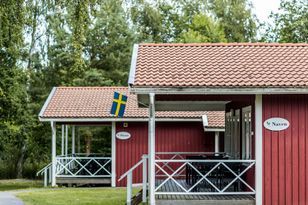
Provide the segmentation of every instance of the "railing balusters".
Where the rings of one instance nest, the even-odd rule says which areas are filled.
[[[47,187],[48,183],[47,179],[48,175],[47,177],[48,171],[46,168],[44,171],[44,187]]]
[[[254,195],[255,193],[255,189],[249,185],[245,178],[242,178],[247,172],[255,167],[255,160],[242,160],[198,159],[174,159],[172,156],[172,159],[156,159],[155,164],[159,171],[163,173],[164,178],[156,185],[155,194],[174,195],[243,195],[247,194]],[[180,175],[177,174],[180,172],[186,171],[189,167],[196,175],[194,180],[184,186],[179,180],[183,180]],[[221,176],[224,180],[224,176],[228,176],[225,185],[221,181],[217,181]],[[174,190],[163,191],[165,186],[174,186]],[[171,173],[166,165],[167,162],[175,171]],[[207,170],[199,167],[207,164],[210,164]],[[244,187],[241,188],[236,188],[237,181]],[[230,190],[231,185],[234,185],[234,191]],[[216,174],[218,170],[220,170],[220,174]],[[199,186],[204,187],[200,190]],[[160,178],[163,175],[159,175]]]
[[[65,156],[58,156],[57,159],[57,167],[60,167],[59,168],[56,173],[57,178],[58,177],[111,177],[112,173],[111,168],[112,167],[107,165],[111,164],[111,157],[93,157]],[[96,167],[93,169],[90,168],[89,165]]]
[[[148,156],[147,155],[143,155],[141,160],[138,162],[130,169],[121,176],[118,181],[120,181],[124,179],[126,176],[127,180],[127,200],[126,198],[127,205],[131,205],[132,191],[133,175],[133,171],[142,164],[142,170],[143,168],[142,174],[143,172],[143,176],[142,183],[143,181],[142,188],[142,202],[146,203],[147,185],[147,160]]]

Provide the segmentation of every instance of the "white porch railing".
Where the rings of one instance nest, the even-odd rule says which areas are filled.
[[[44,187],[47,187],[49,183],[51,183],[52,174],[51,170],[52,172],[52,163],[50,163],[36,173],[36,176],[43,175],[44,181]]]
[[[255,188],[251,185],[251,181],[254,183],[254,177],[249,177],[248,171],[253,171],[254,173],[255,160],[219,160],[211,159],[213,160],[175,159],[162,159],[155,160],[156,172],[156,179],[155,194],[158,195],[232,195],[255,195]],[[249,179],[252,179],[250,182]]]
[[[126,204],[129,205],[131,204],[132,194],[133,175],[134,170],[142,164],[142,202],[145,203],[146,203],[147,193],[147,161],[148,157],[147,155],[143,155],[141,160],[137,163],[130,169],[121,176],[118,181],[120,181],[124,179],[126,176],[127,180],[127,195]]]
[[[160,160],[184,160],[188,157],[186,156],[206,156],[210,155],[214,156],[217,155],[224,156],[227,154],[224,152],[156,152],[155,159]],[[169,170],[167,171],[175,172],[175,168],[169,165],[170,162],[166,161],[167,162],[163,162],[163,164],[161,168],[165,168]],[[163,176],[165,175],[163,173],[161,176],[160,172],[161,172],[159,169],[155,171],[156,177]],[[181,173],[176,173],[175,176],[185,176],[184,174],[180,172]]]
[[[112,173],[111,172],[111,157],[97,157],[75,156],[57,156],[56,159],[56,177],[81,177],[79,178],[86,177],[111,177]]]

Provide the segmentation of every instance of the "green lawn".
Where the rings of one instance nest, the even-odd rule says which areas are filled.
[[[32,191],[30,190],[25,192],[21,192],[16,195],[24,201],[26,205],[121,205],[125,204],[126,198],[126,192],[125,188],[111,188],[57,188],[53,189],[49,188],[45,189],[37,189]],[[134,190],[135,194],[138,190]]]
[[[0,191],[7,191],[23,189],[33,188],[37,188],[42,187],[42,181],[33,180],[17,179],[13,179],[11,180],[0,180]]]

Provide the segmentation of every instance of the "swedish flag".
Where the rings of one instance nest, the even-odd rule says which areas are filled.
[[[124,115],[127,99],[127,96],[117,92],[114,92],[114,97],[112,105],[111,111],[110,113],[115,116],[118,117],[123,117]]]

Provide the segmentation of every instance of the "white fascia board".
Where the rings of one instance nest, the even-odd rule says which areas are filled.
[[[134,94],[143,94],[154,93],[158,95],[163,94],[168,95],[172,94],[179,95],[190,95],[188,94],[195,95],[230,95],[235,94],[244,95],[267,94],[308,94],[308,88],[150,88],[134,87],[130,87],[130,92]]]
[[[147,122],[148,120],[148,118],[39,118],[40,121],[45,122]],[[156,121],[159,122],[170,122],[174,121],[175,122],[179,122],[183,121],[184,122],[200,122],[202,121],[201,118],[156,118]]]
[[[128,83],[129,85],[134,84],[135,76],[136,67],[137,61],[138,48],[139,46],[138,44],[134,44],[133,49],[133,51],[132,56],[130,69]]]
[[[55,87],[54,86],[50,93],[41,110],[39,114],[39,118],[41,118],[43,115],[47,107],[55,92],[57,88]]]
[[[203,126],[205,129],[208,125],[208,118],[206,114],[204,115],[202,115]]]
[[[223,128],[205,128],[205,131],[208,132],[225,132],[225,129]]]

